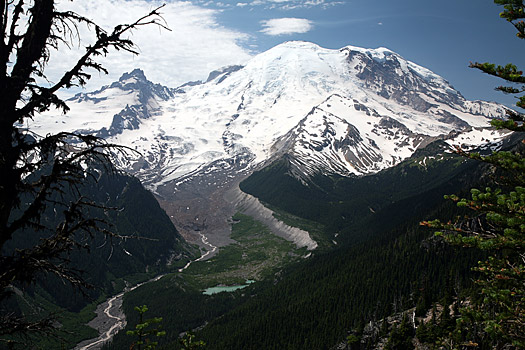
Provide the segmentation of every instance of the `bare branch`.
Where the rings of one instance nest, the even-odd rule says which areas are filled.
[[[83,68],[91,68],[97,71],[107,73],[107,70],[101,65],[93,61],[92,57],[102,55],[106,56],[108,48],[113,48],[117,50],[123,50],[135,54],[139,53],[131,40],[120,38],[124,33],[143,26],[153,24],[168,30],[169,28],[154,17],[160,17],[160,9],[165,6],[162,5],[131,24],[119,25],[114,28],[111,34],[108,34],[99,27],[95,25],[97,40],[92,46],[88,46],[84,55],[79,59],[74,67],[63,75],[61,79],[53,86],[49,88],[40,88],[41,93],[35,93],[27,104],[16,112],[16,120],[21,120],[28,116],[32,116],[35,111],[41,112],[47,110],[54,103],[50,101],[51,96],[58,102],[55,93],[62,88],[69,88],[77,85],[84,86],[91,76],[83,72]],[[64,104],[58,103],[58,106],[64,108]],[[76,16],[75,19],[79,20]]]
[[[91,168],[101,166],[116,172],[111,163],[115,153],[137,152],[129,148],[110,144],[95,136],[64,132],[44,137],[40,137],[20,128],[17,122],[55,106],[65,112],[68,108],[65,102],[55,94],[60,89],[84,84],[92,77],[86,72],[90,69],[107,73],[106,69],[96,61],[97,56],[105,56],[112,49],[138,54],[138,49],[125,34],[143,26],[152,24],[169,30],[159,13],[161,6],[130,24],[118,25],[109,33],[90,20],[73,12],[59,12],[54,9],[55,0],[8,0],[0,3],[1,23],[4,37],[0,44],[0,63],[5,74],[0,76],[0,103],[4,111],[0,116],[0,251],[0,300],[6,298],[12,290],[12,286],[25,282],[34,282],[39,275],[52,274],[66,283],[82,288],[89,287],[78,271],[70,268],[70,253],[76,249],[89,249],[90,240],[101,234],[107,239],[124,237],[110,232],[111,227],[104,219],[109,217],[108,208],[89,201],[80,195],[83,184],[89,177],[96,178],[90,172]],[[46,79],[45,68],[50,56],[50,49],[65,45],[69,48],[79,36],[78,27],[82,23],[95,30],[96,40],[85,52],[71,69],[63,74],[59,81],[48,88],[36,83],[38,76]],[[11,320],[0,316],[0,335],[18,331],[24,332],[46,328],[46,319],[33,325],[23,320]],[[5,243],[23,233],[35,233],[35,242],[27,247],[9,248]],[[45,211],[56,210],[52,220],[44,219]],[[21,20],[26,18],[24,12],[29,6],[28,21],[21,30]]]

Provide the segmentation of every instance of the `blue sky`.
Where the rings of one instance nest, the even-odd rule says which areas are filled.
[[[176,86],[187,81],[205,79],[208,72],[222,66],[246,62],[252,56],[285,41],[292,40],[310,41],[326,48],[337,49],[347,45],[369,48],[387,47],[407,59],[432,70],[446,79],[467,98],[493,100],[510,105],[514,105],[514,99],[493,90],[502,81],[468,68],[469,61],[492,62],[502,64],[512,62],[518,65],[525,60],[525,41],[516,38],[513,26],[499,17],[500,7],[495,5],[492,0],[443,0],[439,1],[405,0],[258,0],[216,1],[196,0],[190,1],[92,0],[86,1],[62,2],[63,6],[84,14],[110,29],[114,25],[137,18],[152,8],[167,1],[167,5],[162,11],[171,32],[150,28],[136,32],[131,36],[143,52],[137,57],[110,54],[105,62],[111,72],[110,76],[100,76],[87,86],[89,90],[117,79],[119,75],[136,67],[143,68],[151,80],[170,86]],[[76,52],[68,52],[52,62],[51,68],[59,72],[74,60]],[[89,43],[89,34],[85,34],[86,44]]]
[[[485,99],[496,100],[511,105],[515,104],[512,96],[505,96],[492,89],[502,82],[467,67],[470,61],[491,62],[503,64],[511,62],[518,64],[525,61],[525,41],[517,39],[513,25],[498,17],[502,9],[490,0],[443,0],[437,1],[403,0],[399,1],[385,0],[360,0],[336,1],[317,1],[318,5],[307,5],[305,1],[260,1],[260,5],[235,6],[238,1],[222,1],[226,6],[211,2],[207,6],[224,9],[219,18],[225,25],[254,35],[253,44],[257,49],[263,51],[286,40],[303,40],[315,42],[323,47],[336,49],[347,45],[351,45],[369,48],[386,47],[398,53],[407,59],[426,67],[441,75],[469,99]],[[307,32],[276,35],[270,35],[260,32],[262,23],[272,18],[299,18],[308,20],[311,26]]]

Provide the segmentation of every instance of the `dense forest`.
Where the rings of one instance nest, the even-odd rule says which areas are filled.
[[[437,217],[449,217],[458,213],[455,206],[442,200],[443,194],[460,191],[482,178],[487,167],[454,155],[437,156],[434,161],[428,160],[428,154],[422,152],[400,166],[366,178],[345,179],[341,178],[317,180],[315,190],[329,198],[310,208],[314,211],[297,212],[312,220],[330,215],[330,220],[316,219],[327,227],[345,226],[337,237],[340,247],[331,252],[317,255],[303,264],[286,269],[276,284],[269,287],[237,309],[210,323],[202,332],[202,336],[213,349],[243,348],[250,349],[306,348],[327,349],[344,339],[345,332],[361,325],[413,307],[423,300],[428,307],[446,293],[452,293],[456,296],[469,288],[472,276],[469,266],[478,261],[482,253],[476,250],[463,250],[451,247],[433,236],[433,232],[418,225],[422,219]],[[252,185],[257,182],[271,187],[280,184],[279,177],[265,171],[255,174],[241,185],[244,189],[262,197],[273,206],[286,207],[290,202],[303,209],[301,198],[310,199],[299,191],[290,191],[276,201],[261,187]],[[352,207],[353,199],[362,206],[367,199],[366,210],[358,213],[360,219],[345,225],[353,217]],[[280,164],[270,170],[280,169],[282,177],[289,176]],[[283,194],[284,186],[273,193]],[[231,337],[222,337],[221,334],[235,334]],[[366,196],[367,191],[372,193],[371,197]],[[311,186],[304,191],[313,191]],[[289,332],[293,328],[293,337]]]
[[[443,200],[443,194],[458,192],[483,178],[488,168],[480,163],[447,152],[431,158],[429,151],[442,149],[439,142],[396,167],[368,177],[350,178],[317,176],[309,187],[288,175],[286,162],[282,160],[254,174],[240,185],[243,189],[259,197],[280,213],[291,213],[322,228],[319,236],[333,242],[303,261],[280,269],[273,277],[236,292],[207,296],[194,289],[180,276],[175,275],[142,287],[126,296],[124,306],[131,325],[136,324],[137,316],[132,307],[147,302],[150,316],[162,316],[167,335],[158,339],[160,348],[178,347],[178,335],[184,331],[199,329],[196,336],[206,342],[209,349],[271,349],[296,348],[329,349],[345,339],[347,332],[364,324],[413,307],[428,308],[446,294],[457,296],[468,291],[471,285],[472,272],[469,268],[482,257],[483,253],[476,249],[466,250],[450,246],[434,235],[432,230],[419,226],[422,220],[438,217],[445,218],[459,213],[456,206]],[[120,349],[133,340],[120,333],[109,348]]]

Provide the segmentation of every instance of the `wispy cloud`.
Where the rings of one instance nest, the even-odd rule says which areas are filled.
[[[320,8],[326,8],[343,4],[346,2],[338,0],[255,0],[249,1],[247,0],[238,2],[234,4],[230,4],[222,2],[217,2],[205,0],[193,0],[193,2],[206,6],[214,7],[218,8],[231,6],[244,7],[250,6],[253,7],[262,7],[266,9],[270,9],[289,10],[311,8],[315,7]]]
[[[141,28],[130,34],[130,38],[137,44],[140,50],[140,55],[136,56],[126,53],[112,51],[100,60],[110,73],[108,76],[102,75],[94,77],[87,88],[92,89],[116,80],[123,73],[138,67],[142,68],[150,80],[174,87],[190,80],[204,79],[209,72],[222,66],[245,62],[251,57],[251,53],[241,45],[250,38],[247,34],[223,27],[217,21],[218,10],[206,9],[187,2],[171,1],[160,11],[171,31],[167,31],[152,25]],[[60,9],[72,10],[93,20],[110,32],[116,24],[131,23],[162,3],[158,1],[134,0],[91,0],[89,1],[61,2]],[[51,80],[59,78],[60,74],[71,67],[79,56],[85,51],[84,47],[94,42],[94,33],[83,27],[79,27],[82,43],[71,51],[63,47],[59,52],[53,54],[47,71]]]
[[[262,32],[268,35],[276,36],[281,35],[287,35],[299,33],[305,33],[309,31],[314,27],[311,21],[307,19],[297,18],[278,18],[262,21],[261,23],[263,27]]]
[[[290,10],[304,8],[308,8],[319,7],[325,9],[330,7],[344,4],[344,1],[330,0],[315,0],[299,1],[295,1],[284,1],[287,3],[280,7],[280,8],[284,10]],[[273,0],[268,0],[271,1]]]

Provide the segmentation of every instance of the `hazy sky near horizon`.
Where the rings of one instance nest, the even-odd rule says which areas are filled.
[[[245,63],[253,56],[285,41],[294,40],[311,41],[325,48],[336,49],[349,45],[371,48],[385,47],[416,63],[425,67],[444,77],[468,99],[494,100],[509,105],[514,104],[514,98],[494,91],[494,87],[503,82],[468,67],[470,61],[491,62],[499,64],[514,63],[522,67],[525,62],[525,41],[518,39],[514,27],[498,16],[502,9],[490,0],[450,0],[432,1],[410,0],[239,0],[208,1],[204,0],[180,1],[114,0],[60,1],[59,9],[71,9],[94,20],[109,31],[114,25],[133,21],[157,6],[167,4],[161,11],[171,32],[151,26],[133,32],[131,37],[142,51],[139,56],[112,52],[102,61],[111,72],[108,76],[95,74],[86,89],[90,91],[116,80],[123,73],[141,67],[151,81],[174,87],[189,81],[206,79],[209,72],[222,66]],[[49,68],[51,80],[56,79],[59,73],[73,63],[75,59],[92,40],[93,34],[81,27],[83,41],[75,51],[62,50],[52,58]]]

